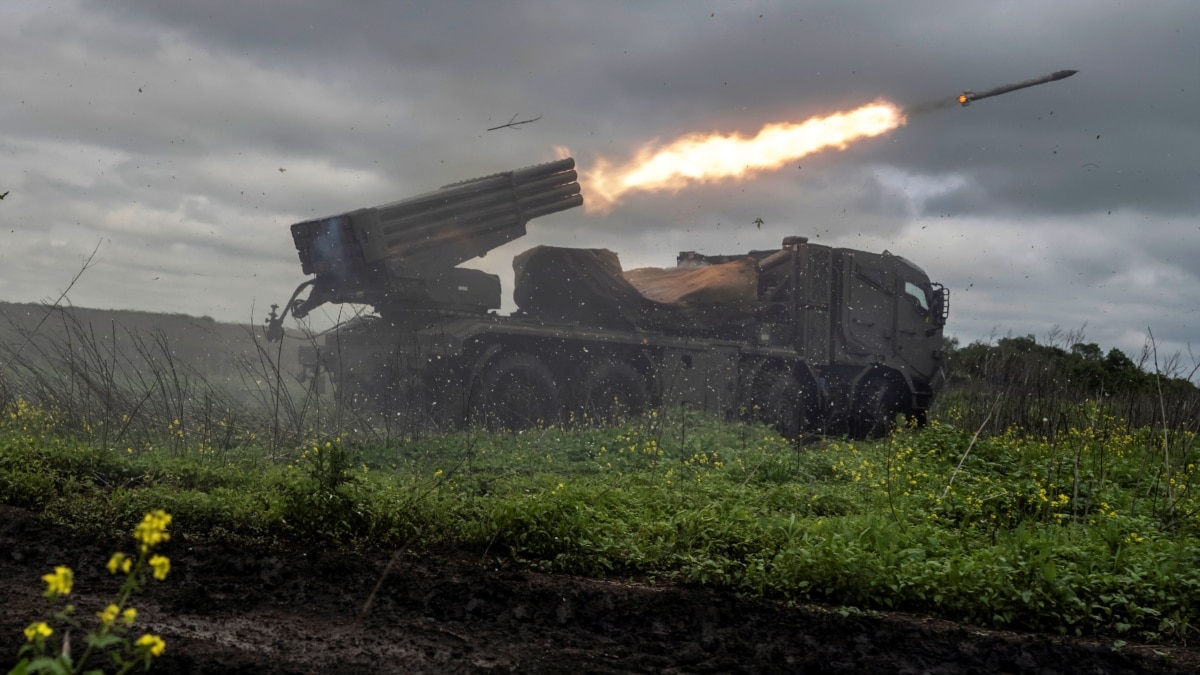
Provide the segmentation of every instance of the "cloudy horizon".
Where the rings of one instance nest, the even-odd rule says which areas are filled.
[[[949,333],[962,342],[1084,328],[1085,340],[1137,356],[1151,329],[1161,353],[1200,349],[1200,74],[1200,6],[1183,0],[1136,7],[1116,1],[1043,3],[639,2],[351,3],[239,1],[74,0],[47,6],[13,3],[0,10],[0,133],[3,245],[0,249],[0,301],[54,300],[98,243],[97,260],[68,295],[73,305],[206,315],[222,321],[259,321],[303,280],[288,226],[295,222],[408,197],[449,183],[553,159],[564,146],[585,170],[602,158],[624,161],[643,145],[693,132],[752,133],[771,122],[795,122],[885,99],[904,107],[1070,68],[1075,77],[983,101],[912,116],[902,128],[748,178],[657,193],[633,193],[606,215],[575,210],[531,221],[528,235],[471,264],[501,275],[511,294],[511,256],[537,244],[613,249],[626,268],[671,265],[680,249],[722,254],[773,248],[794,233],[834,246],[890,251],[913,261],[952,291]],[[530,124],[490,131],[516,117]]]

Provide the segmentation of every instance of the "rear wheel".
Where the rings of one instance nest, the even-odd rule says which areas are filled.
[[[549,368],[537,358],[527,353],[516,352],[501,356],[486,366],[481,374],[473,393],[471,409],[473,423],[483,425],[492,430],[517,430],[555,422],[559,416],[559,403],[556,384]]]
[[[803,434],[809,427],[814,409],[811,392],[805,388],[793,372],[782,364],[764,364],[753,376],[749,393],[747,415],[750,420],[770,425],[786,438],[796,438]]]
[[[649,390],[645,377],[633,366],[624,362],[605,362],[594,364],[585,370],[580,380],[575,386],[574,407],[589,422],[610,423],[623,418],[639,415],[645,411],[649,403]]]

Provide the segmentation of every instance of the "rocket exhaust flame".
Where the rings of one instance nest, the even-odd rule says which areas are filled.
[[[809,119],[799,123],[777,123],[765,125],[752,139],[736,134],[688,134],[662,146],[650,144],[637,151],[633,159],[619,166],[599,157],[594,167],[580,178],[590,196],[585,208],[590,211],[607,211],[617,204],[625,193],[636,191],[678,190],[690,184],[742,178],[761,172],[779,168],[807,155],[830,148],[844,149],[853,141],[886,133],[904,124],[907,119],[899,107],[882,99],[853,110]]]
[[[856,109],[794,123],[785,122],[765,125],[752,139],[739,134],[699,133],[688,134],[665,145],[649,144],[637,151],[632,159],[619,166],[600,156],[591,171],[585,171],[578,181],[586,185],[589,199],[585,205],[586,211],[607,211],[616,205],[626,193],[633,191],[677,191],[690,184],[744,178],[759,172],[776,169],[807,155],[830,148],[844,149],[853,141],[886,133],[906,123],[909,117],[957,105],[966,106],[972,102],[1070,77],[1079,71],[1061,70],[1038,78],[992,88],[981,92],[966,90],[957,96],[939,99],[903,109],[882,99]]]

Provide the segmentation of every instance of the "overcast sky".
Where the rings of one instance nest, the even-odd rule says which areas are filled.
[[[952,290],[949,332],[964,341],[1086,327],[1087,340],[1137,355],[1150,328],[1163,351],[1200,348],[1200,2],[941,2],[409,2],[80,0],[0,4],[0,194],[0,300],[54,300],[98,242],[97,262],[69,294],[73,305],[187,313],[231,321],[261,320],[271,303],[283,303],[303,278],[288,227],[297,221],[400,199],[455,181],[554,159],[556,146],[566,146],[584,170],[602,157],[621,162],[645,143],[693,132],[754,133],[767,122],[794,122],[884,99],[906,106],[1067,69],[1081,70],[1070,79],[912,118],[903,128],[748,179],[665,193],[638,193],[605,215],[574,211],[533,220],[527,236],[474,263],[511,279],[511,255],[537,244],[611,248],[627,267],[672,265],[679,249],[723,254],[778,247],[782,237],[796,233],[830,245],[892,251],[917,263]],[[516,129],[486,130],[513,117],[542,119]]]

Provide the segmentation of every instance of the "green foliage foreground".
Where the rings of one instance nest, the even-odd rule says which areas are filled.
[[[0,418],[0,502],[38,510],[50,522],[107,534],[123,532],[149,510],[164,509],[173,514],[175,538],[285,547],[294,543],[416,550],[451,545],[553,571],[690,583],[791,600],[817,600],[866,608],[913,610],[990,626],[1185,641],[1197,622],[1200,605],[1200,501],[1195,484],[1195,437],[1128,428],[1099,409],[1086,410],[1090,423],[1050,440],[1020,429],[992,438],[974,438],[973,429],[956,428],[953,410],[921,430],[902,430],[884,441],[861,443],[827,440],[799,449],[763,428],[724,423],[691,413],[671,412],[617,427],[568,431],[547,428],[518,434],[433,436],[382,445],[351,444],[331,437],[311,443],[284,460],[270,460],[250,443],[220,454],[178,443],[163,448],[100,448],[96,438],[65,435],[53,414],[15,401]],[[167,432],[186,441],[186,428]]]

